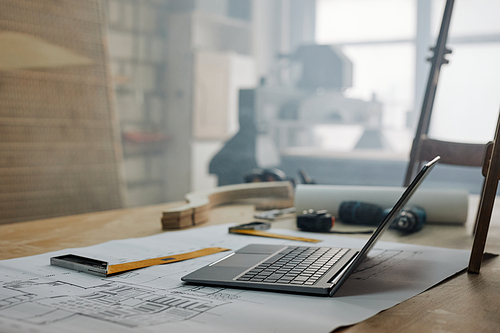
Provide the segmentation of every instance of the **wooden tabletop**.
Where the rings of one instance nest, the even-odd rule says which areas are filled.
[[[356,325],[336,330],[336,332],[450,332],[500,332],[500,258],[495,257],[484,261],[479,275],[472,275],[465,272],[453,277],[429,290]],[[167,204],[85,214],[4,225],[0,225],[0,259],[7,259],[43,253],[60,249],[98,244],[109,240],[148,236],[163,232],[160,221],[163,210],[174,207],[182,203]],[[470,201],[469,218],[465,226],[457,225],[426,225],[423,230],[415,234],[403,237],[391,231],[385,233],[381,240],[470,250],[472,246],[472,227],[478,201],[478,197],[472,197]],[[250,205],[229,205],[212,209],[208,223],[200,226],[227,223],[241,223],[253,221],[254,207]],[[500,209],[496,209],[493,213],[486,249],[490,253],[500,253]],[[282,217],[273,224],[273,228],[296,228],[293,213]],[[344,229],[348,228],[339,224],[335,228]],[[352,237],[368,237],[362,235]]]

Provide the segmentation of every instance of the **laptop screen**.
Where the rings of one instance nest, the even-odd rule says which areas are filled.
[[[385,218],[380,224],[352,262],[352,263],[342,270],[337,276],[338,282],[337,280],[336,285],[332,290],[330,295],[333,295],[337,289],[341,286],[359,264],[363,262],[369,252],[381,236],[408,202],[416,190],[434,166],[436,165],[440,158],[438,155],[436,158],[424,165],[424,166],[404,192],[400,198]]]

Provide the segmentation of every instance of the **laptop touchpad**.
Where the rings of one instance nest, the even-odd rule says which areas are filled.
[[[211,266],[214,267],[218,266],[243,267],[248,267],[252,266],[269,257],[269,255],[261,254],[241,254],[235,253],[235,254]]]

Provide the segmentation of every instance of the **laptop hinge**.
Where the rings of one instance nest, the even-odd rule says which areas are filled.
[[[346,272],[350,267],[359,254],[359,251],[357,251],[355,255],[347,262],[341,270],[328,281],[328,283],[332,283],[332,285],[336,285],[340,279]]]

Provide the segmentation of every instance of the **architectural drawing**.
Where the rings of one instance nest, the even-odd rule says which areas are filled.
[[[82,315],[124,326],[134,327],[155,325],[167,322],[187,320],[216,307],[225,305],[229,301],[240,297],[232,293],[224,293],[223,289],[215,290],[211,287],[204,291],[202,287],[176,288],[171,291],[145,287],[140,287],[117,282],[106,282],[89,288],[85,288],[58,281],[41,283],[29,281],[13,281],[2,286],[2,295],[9,295],[0,300],[0,316],[32,324],[48,324],[66,319],[76,315]]]
[[[352,276],[353,279],[364,280],[381,275],[392,269],[396,269],[409,260],[411,260],[417,256],[421,251],[409,251],[393,250],[373,249],[370,254],[360,266],[355,271]]]
[[[222,247],[236,249],[251,243],[294,244],[297,242],[227,234],[227,225],[170,233],[166,233],[141,239],[120,240],[80,249],[71,249],[30,257],[0,261],[0,332],[52,332],[56,331],[75,332],[164,332],[168,330],[178,332],[202,331],[208,332],[246,332],[265,331],[288,332],[323,332],[360,321],[421,292],[467,266],[468,251],[431,248],[402,244],[380,243],[342,288],[340,296],[331,298],[226,288],[208,287],[183,284],[179,278],[196,269],[228,254],[221,253],[165,265],[154,266],[105,278],[49,265],[51,256],[72,253],[109,261],[112,256],[121,262],[161,255],[188,252],[216,244]],[[324,239],[321,246],[361,247],[363,240],[323,235]],[[279,231],[293,235],[293,231]],[[310,312],[316,314],[312,322]],[[365,295],[371,296],[369,304]],[[407,278],[419,275],[418,279]],[[105,254],[109,257],[101,258]]]

